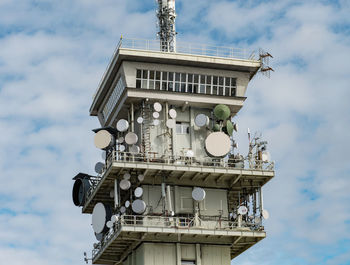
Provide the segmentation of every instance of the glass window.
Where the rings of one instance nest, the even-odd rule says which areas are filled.
[[[142,80],[142,83],[141,88],[147,89],[147,80]]]
[[[162,80],[167,80],[168,75],[167,72],[162,72]]]
[[[158,71],[156,71],[156,80],[160,80],[160,72]]]
[[[193,75],[192,74],[188,74],[188,82],[191,83],[193,82]]]
[[[236,96],[236,88],[235,87],[231,87],[231,96]]]
[[[148,70],[143,70],[143,73],[142,77],[143,79],[147,79],[148,77]]]
[[[226,77],[225,80],[225,86],[230,86],[230,78]]]
[[[169,81],[173,81],[174,76],[174,72],[169,72],[168,75],[168,79]]]
[[[218,93],[218,87],[217,86],[213,86],[213,95],[217,95]]]
[[[167,82],[162,82],[162,90],[167,90]]]
[[[206,79],[206,84],[211,84],[211,82],[212,76],[207,76]]]
[[[175,82],[175,90],[176,92],[180,92],[180,83],[179,82]]]
[[[186,74],[182,73],[181,76],[181,82],[186,82]]]
[[[201,75],[200,82],[201,84],[205,84],[205,76]]]
[[[136,88],[141,88],[141,80],[136,80]]]
[[[156,81],[155,84],[155,88],[156,90],[160,90],[160,81]]]
[[[213,78],[213,85],[217,85],[218,83],[218,78],[219,77],[215,76]]]
[[[175,73],[175,81],[180,81],[180,73]]]
[[[150,80],[149,83],[149,89],[154,89],[155,82],[152,80]]]
[[[198,83],[199,79],[199,75],[195,74],[197,75],[194,75],[194,83]]]
[[[137,70],[136,78],[141,78],[141,70]]]
[[[223,85],[223,81],[224,81],[223,77],[219,77],[219,85]]]
[[[188,87],[187,92],[189,93],[193,93],[193,85],[192,84],[188,84]]]
[[[227,96],[230,96],[230,87],[229,86],[225,86],[225,94],[223,95]]]
[[[186,92],[186,83],[181,83],[181,92]]]
[[[154,80],[155,74],[155,72],[154,71],[150,71],[150,80]]]

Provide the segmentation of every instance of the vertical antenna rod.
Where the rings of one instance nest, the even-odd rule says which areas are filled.
[[[158,0],[158,8],[157,12],[158,22],[159,29],[158,36],[160,40],[160,45],[161,51],[170,52],[176,52],[176,41],[175,20],[176,16],[175,9],[175,0]]]

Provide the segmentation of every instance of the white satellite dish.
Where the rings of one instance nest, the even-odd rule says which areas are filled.
[[[214,132],[209,134],[205,141],[205,148],[209,155],[216,157],[222,157],[226,155],[230,152],[231,147],[231,143],[230,138],[229,136],[222,132]]]
[[[142,124],[144,120],[142,117],[138,117],[137,119],[137,123],[140,124]]]
[[[248,212],[248,210],[246,206],[240,206],[238,209],[238,213],[241,215],[246,215]]]
[[[101,130],[97,132],[94,137],[94,143],[96,147],[100,149],[104,149],[111,145],[111,144],[113,141],[113,137],[108,131],[104,130]]]
[[[199,202],[204,200],[206,196],[206,193],[204,189],[202,188],[197,187],[193,189],[192,193],[192,197],[195,201]]]
[[[137,199],[139,200],[135,200],[132,204],[132,210],[136,213],[140,214],[144,213],[144,212],[146,209],[146,204],[143,200]]]
[[[120,145],[119,147],[119,151],[122,152],[124,152],[126,148],[124,145]]]
[[[158,119],[160,116],[159,112],[153,112],[152,116],[154,117],[152,118]]]
[[[106,158],[106,151],[102,151],[101,156],[101,157],[105,162]]]
[[[203,114],[199,114],[196,116],[194,121],[196,126],[200,127],[207,126],[209,123],[209,117],[207,115]]]
[[[135,197],[140,198],[142,196],[143,192],[143,191],[142,187],[137,187],[134,192]]]
[[[109,196],[110,194],[110,198],[114,198],[114,190],[111,190]]]
[[[261,222],[261,218],[257,216],[254,218],[254,223],[257,224]]]
[[[120,144],[124,142],[124,137],[119,137],[117,140],[118,143]]]
[[[194,152],[192,150],[188,150],[185,155],[187,156],[185,157],[191,157],[189,158],[194,157]]]
[[[111,219],[111,214],[109,210],[107,209],[103,203],[97,203],[94,207],[92,214],[92,225],[94,232],[98,234],[104,232],[106,227],[106,222]]]
[[[129,208],[130,204],[130,201],[127,200],[125,203],[125,207],[128,208]]]
[[[134,132],[130,132],[126,134],[125,138],[125,142],[129,145],[133,145],[137,143],[138,139],[138,138],[137,134],[133,133]]]
[[[264,151],[263,153],[262,151],[262,161],[265,162],[269,162],[271,158],[270,153],[268,151]]]
[[[123,206],[119,208],[121,209],[120,210],[121,214],[124,214],[126,212],[126,208]]]
[[[169,115],[172,119],[176,119],[177,115],[177,113],[175,109],[170,109],[169,111]]]
[[[155,102],[153,106],[153,107],[156,112],[160,112],[162,110],[162,106],[159,102]]]
[[[133,145],[129,147],[129,151],[132,153],[139,153],[140,151],[140,147],[136,145]]]
[[[120,216],[114,215],[111,217],[111,221],[114,223],[116,223],[118,221],[119,217]]]
[[[108,228],[112,228],[113,226],[113,222],[112,221],[108,221],[106,225]]]
[[[118,131],[123,132],[127,131],[129,127],[129,123],[128,121],[124,119],[120,119],[117,123],[116,126]]]
[[[95,168],[95,172],[98,174],[102,174],[103,170],[105,166],[105,164],[101,162],[97,162],[99,163],[96,163]]]
[[[138,175],[138,179],[141,183],[143,181],[145,177],[143,176],[145,175],[142,174]]]
[[[268,211],[264,209],[262,212],[262,216],[265,220],[269,219],[269,212]]]
[[[154,121],[153,119],[153,124],[154,126],[158,126],[160,124],[160,120],[156,119]]]
[[[120,181],[120,188],[123,190],[128,190],[131,186],[131,184],[129,180],[125,179],[124,179]]]
[[[129,173],[125,173],[123,176],[123,177],[125,180],[129,180],[131,178],[131,174]]]
[[[171,129],[175,128],[176,124],[176,123],[175,119],[168,119],[166,123],[166,126],[170,129]]]

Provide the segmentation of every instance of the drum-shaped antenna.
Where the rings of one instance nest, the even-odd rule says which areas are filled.
[[[107,206],[102,203],[97,203],[94,207],[92,214],[92,225],[94,232],[98,234],[101,233],[108,231],[106,224],[111,218],[111,216],[112,216],[110,207]]]
[[[128,190],[131,186],[131,184],[129,180],[125,179],[124,179],[120,181],[120,188],[123,190]]]
[[[127,200],[125,203],[125,207],[128,208],[129,208],[130,204],[130,201]]]
[[[119,217],[120,216],[114,215],[111,217],[111,221],[114,223],[116,223],[118,221]]]
[[[79,206],[83,206],[84,204],[87,191],[90,189],[90,183],[88,179],[76,179],[73,186],[72,195],[74,205]]]
[[[135,197],[139,198],[143,195],[143,191],[142,187],[137,187],[134,192]]]
[[[160,124],[160,120],[156,119],[155,120],[154,118],[153,123],[154,126],[158,126]]]
[[[112,228],[113,226],[113,222],[112,221],[108,221],[106,224],[106,225],[108,228]]]
[[[133,145],[137,143],[138,139],[138,138],[137,134],[133,133],[134,132],[130,132],[126,134],[125,138],[125,142],[129,145]]]
[[[220,120],[226,120],[231,114],[230,108],[228,106],[223,104],[218,104],[214,109],[214,115]]]
[[[175,109],[170,109],[169,111],[169,115],[172,119],[176,119],[177,115],[177,113]]]
[[[98,174],[102,174],[103,170],[105,166],[105,164],[101,162],[97,162],[99,163],[96,163],[95,168],[95,172]]]
[[[238,213],[241,215],[246,215],[248,212],[248,210],[246,206],[240,206],[238,209]]]
[[[126,212],[126,207],[122,206],[121,208],[120,206],[120,213],[123,214]]]
[[[202,188],[197,187],[193,189],[192,193],[192,197],[195,201],[200,202],[204,200],[206,196],[206,193],[204,189]]]
[[[119,137],[117,140],[118,143],[120,144],[124,142],[124,137]]]
[[[175,128],[176,124],[176,120],[174,119],[168,119],[166,123],[166,126],[170,129],[171,129]]]
[[[232,136],[234,130],[234,126],[231,121],[227,121],[226,124],[227,133],[231,136]]]
[[[129,127],[129,123],[128,121],[124,119],[120,119],[117,123],[116,126],[118,131],[123,132],[127,131]]]
[[[194,121],[196,126],[200,127],[207,126],[209,123],[209,117],[207,115],[203,114],[199,114],[196,116]]]
[[[158,119],[160,116],[159,112],[153,112],[152,116],[154,117],[152,118]]]
[[[207,152],[210,156],[217,157],[222,157],[228,154],[231,148],[231,142],[229,136],[222,132],[214,132],[210,134],[209,135],[205,141],[205,148]]]
[[[139,200],[135,200],[132,204],[132,209],[135,213],[140,214],[144,213],[146,209],[146,204],[143,200],[137,199]]]
[[[144,120],[142,117],[138,117],[137,119],[137,123],[140,124],[142,124]]]
[[[122,152],[124,152],[126,148],[125,145],[120,145],[119,147],[119,151]]]
[[[159,102],[155,102],[153,106],[153,107],[156,112],[160,112],[162,110],[162,106]]]
[[[123,175],[123,179],[129,180],[131,178],[131,174],[127,172]]]
[[[104,149],[110,146],[113,142],[113,136],[106,130],[101,130],[97,132],[94,137],[94,143],[96,147],[100,149]]]

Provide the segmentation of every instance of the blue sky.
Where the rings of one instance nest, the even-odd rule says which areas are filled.
[[[333,1],[276,1],[238,1],[178,0],[177,25],[179,40],[253,49],[263,48],[274,55],[273,66],[275,70],[270,80],[258,74],[248,87],[246,104],[236,118],[240,128],[237,138],[242,153],[246,153],[247,141],[245,133],[248,126],[253,131],[261,131],[269,143],[269,148],[277,169],[275,178],[265,188],[265,206],[272,216],[265,223],[268,237],[234,260],[232,264],[248,265],[315,264],[340,265],[350,264],[350,171],[348,134],[350,130],[350,15],[350,2],[345,0]],[[98,127],[97,119],[89,116],[88,111],[93,95],[121,34],[126,37],[154,39],[156,31],[155,1],[87,0],[28,0],[24,1],[0,0],[0,181],[0,255],[3,262],[14,264],[84,264],[82,253],[91,250],[94,238],[90,224],[90,216],[81,214],[71,201],[72,176],[81,171],[91,173],[96,162],[100,160],[100,153],[94,148],[92,128]]]

